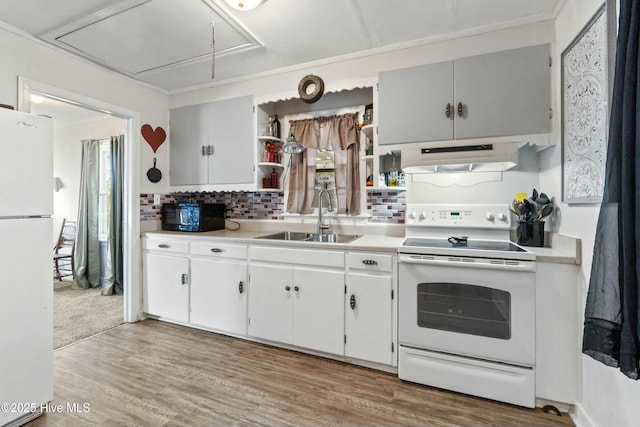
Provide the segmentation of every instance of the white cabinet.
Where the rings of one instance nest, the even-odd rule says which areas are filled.
[[[189,272],[188,241],[145,239],[143,241],[145,252],[143,259],[143,309],[145,313],[178,322],[189,322],[189,285],[188,276]]]
[[[550,132],[550,74],[548,45],[540,45],[458,59],[451,61],[383,72],[379,73],[378,131],[378,145],[416,142],[506,136],[541,134]]]
[[[171,109],[170,114],[170,185],[227,184],[254,184],[254,128],[253,97],[247,96],[220,101]]]
[[[580,291],[578,282],[579,266],[572,264],[564,264],[537,262],[536,271],[536,398],[573,405],[578,400],[578,394],[581,335]]]
[[[190,323],[219,331],[245,335],[247,331],[247,298],[248,292],[247,269],[247,246],[223,244],[218,242],[191,242],[191,299]]]
[[[249,297],[249,320],[248,335],[273,341],[287,343],[292,343],[293,337],[293,290],[292,285],[293,281],[292,272],[289,267],[257,265],[251,264],[249,268],[251,283],[251,291]]]
[[[396,286],[395,279],[396,264],[394,255],[362,253],[349,253],[347,257],[348,261],[345,325],[346,342],[345,349],[345,356],[393,366],[397,366],[397,359],[395,350],[397,346],[396,340],[394,316],[396,312],[395,290]]]
[[[249,295],[249,321],[248,334],[255,337],[334,354],[342,355],[344,351],[344,256],[343,252],[264,247],[251,247],[250,281],[251,291]]]

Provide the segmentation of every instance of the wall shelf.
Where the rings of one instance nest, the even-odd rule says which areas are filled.
[[[361,132],[363,132],[368,139],[372,139],[375,125],[371,124],[367,124],[369,125],[366,125],[361,128]]]
[[[283,169],[284,167],[284,165],[279,163],[267,162],[260,162],[259,161],[258,166],[263,167],[273,167]]]

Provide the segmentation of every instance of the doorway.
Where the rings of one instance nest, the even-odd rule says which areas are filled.
[[[123,323],[123,295],[101,296],[103,286],[107,231],[109,219],[108,198],[111,183],[110,140],[106,135],[120,135],[126,132],[127,120],[108,115],[37,94],[31,94],[30,101],[31,113],[50,117],[53,121],[54,204],[53,209],[53,243],[59,242],[62,235],[64,240],[77,240],[71,231],[76,229],[82,168],[82,140],[93,139],[99,141],[99,154],[95,166],[99,187],[98,228],[95,246],[100,248],[99,255],[101,268],[96,287],[87,289],[73,289],[72,285],[74,278],[69,265],[63,274],[58,274],[53,278],[54,310],[54,349],[68,345],[116,326]]]
[[[18,110],[27,112],[31,111],[31,95],[34,94],[65,103],[92,112],[123,120],[125,124],[124,174],[123,187],[123,240],[122,244],[123,252],[123,273],[124,277],[123,318],[124,322],[134,322],[142,318],[141,283],[140,279],[139,250],[140,235],[138,180],[135,172],[138,168],[139,158],[139,149],[134,129],[140,129],[140,114],[99,100],[54,87],[47,84],[20,77],[18,77]]]

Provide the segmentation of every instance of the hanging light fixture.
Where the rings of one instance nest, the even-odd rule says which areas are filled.
[[[246,11],[253,10],[266,1],[267,0],[225,0],[227,4],[228,4],[235,9],[242,11]]]
[[[305,148],[300,142],[296,140],[293,134],[291,134],[291,135],[286,141],[282,148],[282,151],[287,154],[293,154],[302,153],[305,149]]]

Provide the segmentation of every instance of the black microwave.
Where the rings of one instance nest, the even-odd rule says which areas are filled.
[[[174,231],[202,232],[225,229],[225,204],[221,203],[215,203],[211,204],[205,203],[177,203],[175,204],[163,204],[162,209],[162,229]]]

